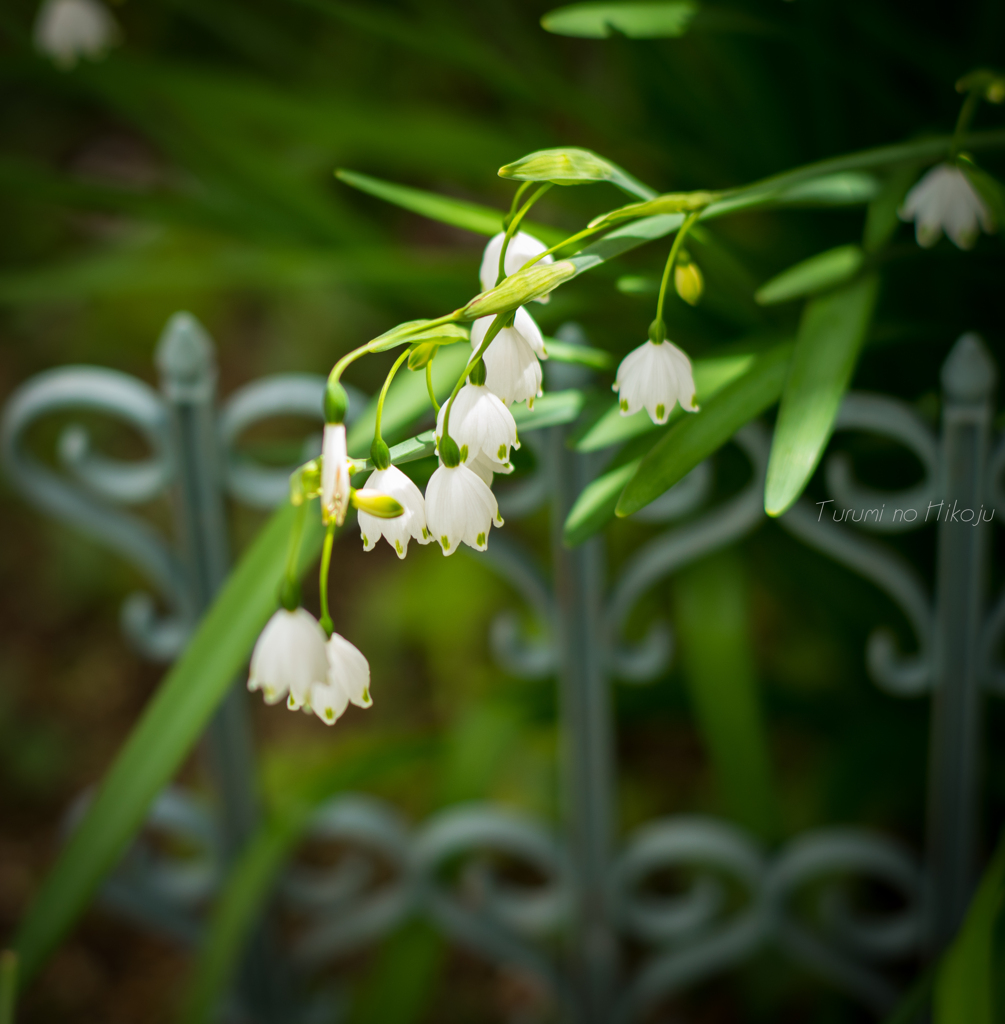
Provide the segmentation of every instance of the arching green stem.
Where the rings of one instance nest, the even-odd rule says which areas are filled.
[[[982,90],[976,88],[969,91],[961,107],[947,156],[948,162],[953,162],[962,146],[963,139],[978,108],[982,95]]]
[[[673,242],[664,271],[659,292],[656,317],[656,322],[662,322],[665,296],[672,270],[683,242],[690,229],[700,216],[702,210],[695,210],[684,220]]]
[[[589,227],[569,237],[545,250],[527,262],[521,269],[524,270],[535,264],[546,257],[555,253],[580,240],[598,232],[607,230],[615,225],[607,224],[591,228]]]
[[[532,207],[553,185],[549,182],[541,185],[512,218],[507,228],[500,253],[498,272],[496,286],[505,278],[505,257],[511,240],[518,230],[521,222]]]
[[[300,551],[306,516],[307,502],[303,502],[295,508],[293,523],[289,537],[284,575],[279,594],[280,604],[289,611],[293,610],[299,605],[300,597],[300,590],[297,569],[299,563]]]
[[[428,394],[435,413],[438,414],[440,407],[436,399],[435,392],[432,380],[432,364],[435,356],[427,362],[425,369],[425,377]]]
[[[320,624],[329,637],[333,630],[333,624],[329,613],[328,592],[328,581],[332,549],[336,525],[333,519],[328,525],[324,538],[320,568],[319,585],[321,613]]]
[[[520,201],[525,193],[535,183],[530,181],[526,181],[521,183],[514,195],[509,211],[503,220],[503,225],[504,230],[509,226],[519,207]]]
[[[375,442],[382,440],[381,433],[382,414],[384,404],[389,387],[397,371],[410,354],[407,348],[395,361],[387,375],[378,397],[375,419],[375,429],[374,438]]]
[[[492,340],[497,336],[499,332],[506,324],[511,314],[501,313],[496,315],[492,323],[489,327],[481,344],[469,361],[457,381],[447,401],[447,407],[444,415],[443,436],[449,437],[449,422],[452,405],[464,382],[471,371],[484,354]]]

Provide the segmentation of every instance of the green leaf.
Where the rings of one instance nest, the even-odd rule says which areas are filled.
[[[503,230],[503,213],[486,206],[386,181],[345,169],[337,169],[334,174],[339,180],[361,191],[431,219],[482,235],[494,235]],[[523,229],[551,246],[567,237],[565,233],[546,226],[525,221]]]
[[[632,38],[675,38],[684,35],[700,6],[692,0],[669,0],[669,2],[611,2],[579,3],[559,8],[544,15],[540,22],[546,31],[567,36],[591,38],[609,38],[614,32]]]
[[[600,531],[614,518],[617,504],[623,489],[635,473],[642,460],[644,452],[651,446],[651,437],[643,436],[631,441],[615,458],[610,468],[586,486],[575,501],[563,526],[563,543],[568,547],[575,547]]]
[[[24,981],[31,979],[85,909],[104,876],[114,867],[143,822],[149,804],[177,772],[241,670],[258,635],[277,606],[277,589],[283,576],[288,540],[295,510],[288,504],[273,515],[227,580],[182,655],[164,679],[122,747],[80,823],[67,842],[32,903],[13,944],[21,957]],[[307,513],[300,562],[302,570],[318,556],[321,543],[320,515]]]
[[[16,951],[4,949],[0,951],[0,1024],[15,1024],[15,1014],[18,986],[19,960]]]
[[[865,255],[859,246],[852,244],[837,247],[809,258],[780,273],[760,287],[755,294],[755,300],[761,305],[773,305],[833,288],[847,281],[861,269]]]
[[[615,399],[602,415],[575,441],[575,449],[579,451],[592,451],[599,450],[661,428],[653,423],[646,411],[642,410],[630,416],[623,416]],[[755,357],[750,352],[697,360],[692,363],[698,402],[700,406],[730,382],[745,373],[750,367]],[[683,414],[678,405],[671,414],[671,423]]]
[[[577,419],[583,408],[585,401],[585,394],[575,388],[556,392],[549,392],[534,400],[533,408],[528,408],[526,403],[512,406],[511,410],[519,430],[523,432],[568,423]]]
[[[616,513],[619,517],[630,515],[657,498],[731,438],[741,426],[762,413],[778,399],[785,381],[792,349],[791,345],[780,345],[756,357],[748,371],[709,400],[699,413],[685,416],[670,428],[646,456],[625,488],[617,504]]]
[[[674,624],[680,644],[683,668],[699,728],[713,767],[717,786],[730,817],[767,841],[776,835],[779,821],[750,633],[748,587],[742,564],[734,551],[721,552],[682,569],[674,578]]]
[[[548,358],[556,362],[580,365],[600,371],[612,369],[615,361],[612,354],[605,350],[577,344],[573,344],[549,337],[544,338]]]
[[[933,1024],[999,1024],[1000,1018],[995,1011],[995,934],[1005,910],[1005,837],[1003,837],[991,862],[985,872],[960,931],[939,965],[933,997]]]
[[[782,515],[799,497],[816,467],[830,437],[840,404],[849,383],[870,324],[878,293],[878,278],[872,274],[840,289],[809,300],[804,310],[774,432],[765,488],[765,509],[772,516]]]
[[[990,210],[994,219],[996,227],[1000,230],[1005,230],[1005,187],[995,178],[977,166],[969,156],[961,154],[957,161],[960,167],[973,187],[984,201]]]
[[[292,789],[283,790],[281,804],[249,841],[226,878],[225,885],[216,899],[185,1001],[185,1024],[203,1024],[213,1019],[233,975],[245,945],[271,894],[277,875],[306,830],[317,807],[338,792],[372,784],[382,776],[429,754],[429,744],[396,735],[353,740],[342,736],[341,746],[329,762],[313,770]]]
[[[893,169],[887,177],[876,196],[870,203],[867,210],[866,223],[863,236],[863,247],[867,253],[876,253],[889,242],[901,223],[898,213],[908,190],[917,178],[917,164],[910,163]]]

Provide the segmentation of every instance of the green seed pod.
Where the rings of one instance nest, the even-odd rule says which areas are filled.
[[[424,342],[413,346],[409,353],[407,363],[409,370],[416,371],[424,368],[434,357],[439,346],[431,342]]]
[[[453,468],[459,465],[461,461],[461,454],[455,441],[448,434],[442,436],[439,440],[438,448],[440,458],[445,466]]]
[[[339,382],[329,378],[324,398],[324,408],[325,422],[329,424],[343,424],[348,407],[348,396],[345,390]]]
[[[294,611],[300,606],[301,594],[299,582],[297,579],[284,578],[279,588],[278,595],[279,604],[287,611]]]
[[[549,293],[556,287],[576,274],[576,266],[571,261],[565,260],[553,264],[537,263],[510,276],[494,288],[475,296],[461,311],[464,320],[474,320],[484,316],[511,311],[533,299]]]
[[[370,456],[374,465],[377,470],[384,470],[388,469],[391,463],[388,445],[380,438],[375,437],[370,448]]]
[[[654,344],[662,344],[666,338],[666,327],[663,319],[655,319],[651,324],[648,332],[649,340]]]
[[[469,374],[468,378],[471,384],[478,386],[484,385],[486,378],[486,369],[483,360],[479,359]]]
[[[350,500],[353,506],[359,510],[379,518],[395,518],[403,514],[404,510],[403,506],[391,496],[372,489],[352,489],[350,496]]]

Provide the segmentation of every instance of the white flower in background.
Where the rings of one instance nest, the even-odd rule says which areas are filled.
[[[516,425],[513,415],[503,402],[487,386],[466,383],[457,394],[452,406],[450,416],[450,435],[460,448],[468,447],[467,461],[480,454],[500,465],[509,463],[510,447],[519,448]],[[446,402],[440,409],[437,419],[436,432],[437,442],[442,435],[444,419],[447,407]]]
[[[548,247],[530,234],[518,231],[511,239],[507,249],[504,264],[504,275],[508,276],[518,272],[527,262],[545,251]],[[501,232],[491,239],[485,248],[479,274],[482,290],[486,291],[496,286],[498,276],[500,256],[505,233]],[[538,262],[548,264],[554,261],[552,256],[548,255]],[[536,301],[547,302],[550,296],[539,297]]]
[[[369,708],[373,703],[369,693],[370,669],[366,658],[356,647],[337,633],[333,633],[326,646],[328,674],[326,683],[315,683],[311,689],[309,702],[311,710],[326,724],[331,725],[344,713],[350,702],[362,708]]]
[[[507,475],[513,472],[513,467],[511,463],[501,464],[487,457],[483,453],[479,453],[473,457],[469,456],[465,463],[478,477],[491,487],[494,475],[499,474]]]
[[[367,487],[392,497],[404,508],[403,514],[394,518],[381,518],[359,509],[358,520],[365,551],[372,550],[382,535],[393,548],[401,559],[405,557],[410,539],[414,538],[421,544],[429,543],[431,537],[426,527],[425,508],[422,492],[406,474],[394,466],[384,470],[377,470],[367,479]]]
[[[917,243],[926,248],[934,246],[943,232],[961,249],[971,249],[982,229],[989,234],[996,229],[991,213],[964,173],[957,167],[941,164],[928,171],[908,193],[899,212],[900,219],[907,221],[914,220]]]
[[[478,550],[486,550],[490,527],[494,524],[501,526],[504,522],[499,515],[497,502],[490,488],[478,474],[463,462],[455,467],[440,466],[432,475],[426,489],[426,513],[428,529],[445,554],[451,555],[462,542]]]
[[[654,423],[664,424],[677,401],[685,411],[698,412],[691,363],[685,353],[668,341],[658,344],[648,341],[627,355],[619,365],[612,389],[619,393],[620,412],[627,417],[645,407]]]
[[[347,455],[345,424],[326,424],[323,431],[321,481],[321,498],[322,518],[325,523],[332,519],[340,526],[344,521],[350,498],[350,461]]]
[[[483,357],[486,373],[485,386],[506,404],[527,401],[530,405],[541,393],[543,375],[539,360],[547,358],[543,337],[536,323],[522,306],[516,310],[513,327],[502,328],[489,345]],[[495,316],[487,316],[474,321],[471,328],[471,342],[473,349],[478,350]]]
[[[81,56],[99,60],[119,39],[120,33],[116,21],[104,5],[96,0],[44,0],[38,11],[33,30],[34,42],[37,50],[53,59],[58,66],[64,69],[72,68]]]
[[[258,638],[251,657],[248,687],[249,691],[262,690],[266,704],[275,704],[288,695],[297,707],[307,701],[313,687],[327,684],[329,668],[324,630],[313,616],[302,607],[292,611],[280,609],[271,618]]]

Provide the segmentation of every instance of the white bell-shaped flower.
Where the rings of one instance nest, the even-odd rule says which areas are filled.
[[[510,457],[510,448],[520,448],[515,420],[507,406],[485,385],[466,383],[457,394],[452,406],[450,416],[450,435],[461,449],[467,448],[467,462],[480,454],[500,465],[508,464]],[[437,419],[436,434],[437,442],[442,435],[447,403],[441,406]]]
[[[677,401],[685,411],[698,412],[691,362],[684,352],[668,341],[657,344],[647,341],[626,356],[619,365],[612,389],[619,394],[620,412],[627,417],[645,407],[654,423],[664,424]]]
[[[547,358],[543,337],[538,326],[523,306],[516,310],[513,326],[501,329],[489,345],[483,357],[486,373],[486,387],[506,404],[525,401],[530,405],[541,393],[543,375],[539,360]],[[478,350],[494,318],[489,316],[474,321],[471,328],[471,342],[473,349]]]
[[[493,482],[494,475],[498,474],[507,475],[513,472],[514,468],[511,463],[501,464],[487,457],[483,453],[479,453],[473,457],[469,456],[465,463],[472,471],[490,487]]]
[[[44,0],[38,11],[33,30],[34,43],[38,51],[48,56],[62,69],[72,68],[81,56],[99,60],[119,39],[120,34],[117,22],[105,6],[97,0]]]
[[[499,526],[503,525],[496,500],[489,486],[463,461],[454,468],[441,464],[431,477],[426,489],[426,512],[428,529],[446,555],[452,554],[462,542],[478,550],[486,550],[490,528],[494,523]]]
[[[266,704],[275,704],[289,694],[296,706],[307,701],[313,686],[327,684],[329,672],[325,633],[316,619],[302,607],[292,611],[280,609],[270,619],[257,640],[251,657],[248,687],[250,691],[261,690]]]
[[[990,210],[960,168],[943,163],[928,171],[908,193],[898,214],[903,221],[914,221],[917,243],[926,248],[933,246],[944,232],[958,248],[966,250],[973,246],[982,228],[989,234],[996,229]]]
[[[312,710],[326,724],[331,725],[344,713],[350,702],[365,709],[373,705],[369,691],[370,669],[366,657],[352,644],[339,634],[333,633],[326,645],[328,672],[326,682],[316,684],[311,688],[309,704]]]
[[[394,465],[385,470],[377,470],[367,479],[367,488],[383,493],[395,499],[404,509],[403,514],[394,518],[381,518],[359,509],[358,520],[365,551],[372,550],[382,535],[401,558],[405,557],[410,539],[414,538],[422,545],[432,540],[426,526],[424,499],[422,493],[412,480]]]
[[[326,424],[323,431],[321,481],[321,499],[322,519],[326,523],[333,519],[340,527],[344,521],[350,499],[351,485],[350,461],[347,455],[346,430],[344,424]]]
[[[527,262],[545,251],[548,247],[532,235],[519,230],[511,239],[506,251],[504,266],[504,275],[509,276],[519,271]],[[479,274],[482,290],[487,291],[496,286],[499,269],[499,261],[505,232],[500,232],[489,241],[485,248]],[[544,256],[539,262],[544,264],[553,263],[553,255]],[[548,302],[550,297],[546,295],[535,300],[541,302]]]

